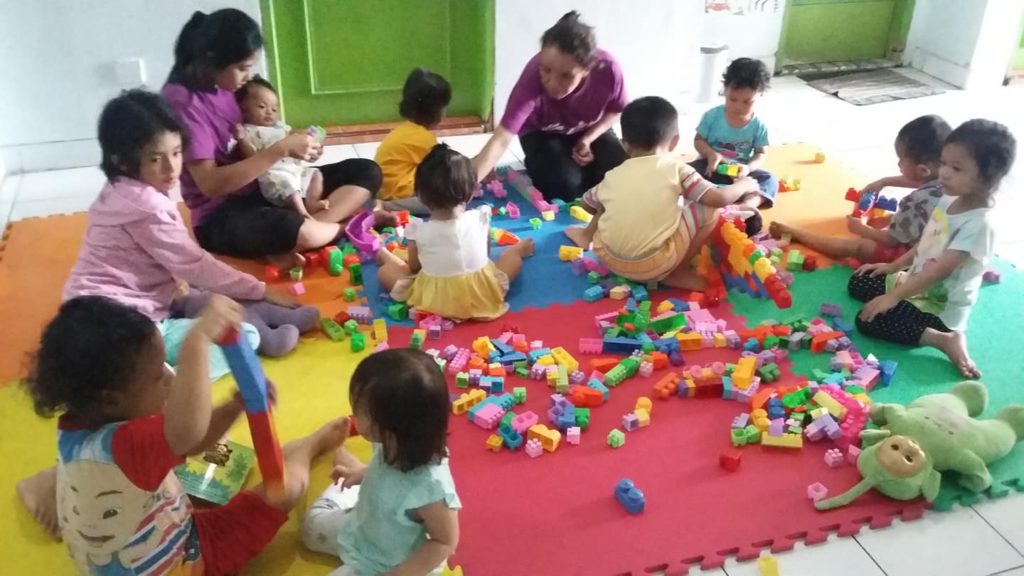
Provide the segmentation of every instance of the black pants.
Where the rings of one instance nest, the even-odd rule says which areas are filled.
[[[273,205],[268,202],[259,193],[232,197],[216,208],[201,225],[194,228],[196,239],[203,248],[213,253],[235,257],[252,259],[289,252],[294,250],[304,217],[292,209]],[[380,167],[370,159],[350,159],[317,167],[323,174],[324,199],[340,187],[348,185],[360,186],[370,191],[372,198],[379,191],[382,179]]]
[[[628,158],[618,138],[612,130],[608,130],[591,143],[591,148],[594,158],[592,162],[585,166],[579,166],[572,158],[572,149],[582,134],[566,135],[538,131],[520,136],[520,142],[525,155],[525,166],[528,174],[534,185],[544,196],[546,200],[561,199],[567,202],[580,198],[585,192],[602,181],[606,172],[622,164]]]
[[[940,332],[951,332],[938,316],[924,312],[908,301],[902,300],[886,313],[877,315],[871,322],[864,321],[858,316],[855,323],[859,331],[867,336],[906,345],[918,345],[925,330],[931,328]],[[867,302],[886,293],[885,275],[874,276],[853,274],[849,280],[848,291],[851,296],[859,301]]]

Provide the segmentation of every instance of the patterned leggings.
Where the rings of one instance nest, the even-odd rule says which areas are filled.
[[[859,331],[867,336],[906,345],[918,345],[925,330],[931,328],[940,332],[948,332],[952,331],[936,315],[924,312],[908,301],[902,300],[884,314],[879,314],[870,322],[863,321],[858,314],[856,325]],[[848,291],[853,298],[863,302],[867,302],[886,293],[885,275],[874,276],[853,274],[849,280]]]

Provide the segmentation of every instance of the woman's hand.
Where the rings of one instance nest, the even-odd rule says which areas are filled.
[[[591,142],[584,136],[579,139],[573,147],[572,158],[578,165],[585,166],[593,162],[594,158],[593,153],[590,146]]]
[[[287,136],[273,145],[273,147],[277,148],[284,156],[304,161],[312,161],[312,159],[319,157],[321,145],[314,137],[304,133],[292,133]]]
[[[884,314],[898,304],[900,300],[891,294],[884,294],[873,299],[865,305],[859,314],[860,319],[866,322],[870,322],[875,319],[878,315]]]

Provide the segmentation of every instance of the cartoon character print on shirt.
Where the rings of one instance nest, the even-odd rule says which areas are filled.
[[[712,147],[720,153],[725,158],[729,160],[735,160],[741,156],[740,151],[742,149],[753,149],[753,142],[748,140],[740,142],[738,147],[736,144],[729,142],[716,142],[712,144]]]
[[[555,123],[544,126],[541,129],[542,132],[559,133],[570,135],[583,131],[597,122],[601,118],[597,118],[592,121],[579,121],[576,125],[571,128],[566,128],[562,123]]]

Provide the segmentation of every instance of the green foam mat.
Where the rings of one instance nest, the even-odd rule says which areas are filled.
[[[983,287],[968,326],[968,345],[972,357],[983,373],[982,381],[988,388],[990,402],[983,418],[992,417],[1001,407],[1015,403],[1024,403],[1024,362],[1021,358],[1021,349],[1024,345],[1024,306],[1019,299],[1024,293],[1024,273],[1005,262],[997,261],[994,266],[1003,274],[1001,283]],[[863,355],[874,354],[878,359],[898,361],[896,377],[890,386],[872,391],[870,395],[873,401],[906,404],[920,396],[946,390],[963,378],[941,352],[928,348],[912,348],[868,338],[855,331],[851,338]],[[750,327],[770,319],[785,322],[798,318],[810,319],[819,315],[820,305],[825,302],[841,306],[843,318],[852,324],[862,305],[847,294],[846,286],[852,271],[849,267],[835,265],[818,271],[797,273],[792,288],[794,306],[787,310],[780,310],[769,300],[754,299],[742,294],[730,293],[730,300],[737,315],[745,316]],[[1005,458],[989,466],[995,482],[987,495],[994,498],[1003,496],[1015,489],[1024,492],[1024,441]],[[947,474],[940,495],[933,506],[938,510],[948,510],[956,504],[969,505],[981,497],[961,488]],[[828,370],[831,354],[813,354],[805,350],[792,354],[793,372],[809,376],[814,369]]]

